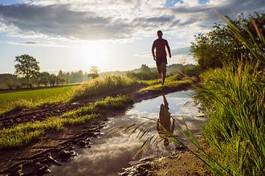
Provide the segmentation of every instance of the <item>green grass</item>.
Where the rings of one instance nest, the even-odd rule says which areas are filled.
[[[143,83],[147,85],[147,87],[143,88],[140,90],[138,91],[140,92],[153,91],[157,91],[162,90],[166,88],[172,88],[184,85],[191,85],[193,83],[193,79],[189,77],[183,78],[180,80],[178,77],[178,75],[174,75],[167,77],[164,85],[162,86],[159,79],[157,80],[144,81]]]
[[[76,124],[84,123],[98,116],[96,115],[83,115],[85,116],[77,117],[79,118],[73,117],[66,118],[54,117],[48,118],[47,120],[43,121],[29,122],[22,124],[20,124],[12,128],[1,130],[0,139],[0,149],[7,148],[17,147],[25,145],[38,138],[44,134],[48,130],[54,129],[55,130],[61,130],[65,125]]]
[[[7,148],[11,148],[23,146],[30,143],[35,139],[37,139],[43,135],[49,130],[61,130],[67,125],[80,124],[85,123],[89,121],[102,115],[102,112],[117,110],[121,110],[131,105],[133,102],[131,98],[127,96],[117,96],[115,97],[106,97],[105,99],[99,100],[84,107],[79,108],[79,109],[68,112],[58,117],[51,117],[43,121],[27,122],[28,123],[19,124],[13,127],[6,129],[0,130],[0,149]]]
[[[26,108],[31,108],[45,104],[49,104],[65,102],[69,101],[69,100],[72,96],[73,92],[73,88],[77,87],[75,86],[64,86],[66,87],[47,88],[32,90],[22,90],[9,92],[5,93],[6,92],[0,93],[0,113],[3,113],[11,110],[17,108],[15,109]]]
[[[147,86],[156,85],[156,84],[160,84],[160,79],[154,79],[152,80],[142,80],[138,81],[138,82]]]
[[[120,89],[127,88],[131,87],[137,83],[135,80],[125,76],[108,75],[106,76],[98,77],[98,78],[91,80],[85,83],[77,88],[76,89],[73,95],[72,100],[77,100],[89,97],[105,94],[111,94],[111,92],[116,91]]]
[[[204,135],[207,139],[213,151],[211,155],[218,163],[218,165],[226,168],[218,171],[224,175],[254,175],[265,174],[264,164],[265,160],[265,119],[265,108],[264,104],[265,96],[265,81],[264,76],[260,75],[254,68],[256,67],[249,65],[240,65],[237,71],[235,71],[231,68],[212,70],[205,73],[202,76],[203,83],[198,92],[198,98],[202,104],[209,119],[209,121],[204,129]]]

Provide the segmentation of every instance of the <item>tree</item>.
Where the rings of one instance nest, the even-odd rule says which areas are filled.
[[[49,79],[49,84],[54,87],[57,83],[57,78],[55,74],[50,74]]]
[[[90,69],[90,73],[89,71],[88,77],[91,77],[93,79],[98,77],[99,75],[99,68],[96,66],[92,66]]]
[[[142,64],[140,69],[139,69],[132,71],[127,72],[127,76],[129,77],[138,79],[143,80],[157,79],[158,77],[157,71],[155,70],[152,71],[151,68],[150,69],[147,65],[143,64]]]
[[[15,62],[18,64],[15,64],[15,70],[16,68],[15,74],[19,76],[20,77],[24,78],[28,87],[32,87],[32,85],[37,78],[39,74],[40,67],[39,66],[39,62],[33,57],[26,54],[20,56],[16,56]]]
[[[142,64],[140,70],[142,71],[140,72],[147,73],[151,73],[151,69],[145,64]]]
[[[58,84],[64,84],[66,81],[66,77],[62,70],[61,69],[58,73],[57,77],[58,79]]]
[[[39,85],[42,84],[45,86],[47,86],[49,82],[50,74],[47,72],[43,72],[39,74],[39,77],[38,81]]]
[[[211,68],[222,67],[226,65],[234,66],[236,68],[239,62],[252,62],[258,60],[263,65],[265,65],[264,59],[256,59],[259,58],[264,58],[264,51],[263,47],[264,37],[258,37],[265,34],[264,23],[265,25],[265,14],[257,14],[254,16],[250,16],[246,18],[244,16],[240,16],[239,19],[234,21],[227,17],[228,22],[229,21],[228,25],[214,25],[212,30],[205,34],[200,34],[195,36],[195,40],[196,41],[192,42],[191,51],[193,55],[197,60],[199,65],[203,70]],[[252,55],[253,51],[257,51],[260,50],[260,52],[256,52],[260,56]],[[248,43],[254,43],[254,45],[250,47]]]

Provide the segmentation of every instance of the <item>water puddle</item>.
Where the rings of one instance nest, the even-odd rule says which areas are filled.
[[[55,166],[51,168],[51,175],[78,176],[82,175],[95,176],[113,176],[118,174],[125,167],[129,166],[129,162],[135,160],[148,156],[163,156],[170,155],[175,150],[175,145],[166,138],[165,134],[165,130],[175,135],[180,135],[178,128],[182,127],[186,124],[195,134],[199,134],[201,126],[205,121],[206,119],[198,116],[199,112],[198,108],[195,104],[192,97],[195,93],[190,90],[188,91],[182,91],[169,94],[137,103],[122,116],[112,118],[108,121],[106,126],[102,130],[103,135],[99,138],[95,140],[91,148],[87,149],[80,149],[78,152],[79,155],[69,162],[64,164],[63,166]],[[141,146],[146,140],[152,138],[154,142],[143,149]],[[185,123],[182,123],[184,119]]]

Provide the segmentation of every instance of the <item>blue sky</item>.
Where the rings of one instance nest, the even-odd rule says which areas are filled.
[[[165,5],[167,7],[171,7],[175,6],[176,3],[186,3],[182,0],[166,0]],[[198,3],[201,4],[206,4],[210,1],[208,0],[199,0]]]
[[[87,1],[81,0],[0,0],[0,73],[14,73],[14,60],[15,56],[26,53],[32,55],[40,62],[41,70],[44,71],[55,72],[61,69],[65,71],[72,71],[81,69],[87,71],[92,66],[98,66],[103,71],[126,70],[136,68],[142,64],[146,64],[150,66],[155,66],[151,56],[150,49],[153,41],[156,37],[156,30],[163,30],[164,36],[170,44],[174,54],[173,58],[169,60],[169,64],[180,63],[195,63],[192,57],[187,51],[196,34],[202,32],[208,32],[213,24],[221,20],[216,16],[215,11],[235,18],[240,13],[250,14],[256,11],[261,12],[265,10],[265,1],[259,0],[147,0],[132,1],[126,0],[118,0],[113,3],[113,0],[91,0]]]
[[[23,3],[23,0],[0,0],[0,3],[8,5],[9,4]]]

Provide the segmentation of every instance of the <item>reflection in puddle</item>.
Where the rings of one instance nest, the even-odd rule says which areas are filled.
[[[167,100],[165,96],[166,95],[162,95],[163,99],[163,103],[160,106],[159,119],[158,117],[157,124],[157,131],[159,135],[163,140],[164,142],[164,146],[168,146],[169,144],[169,139],[171,135],[172,137],[174,132],[175,126],[175,119],[172,118],[170,112],[169,114],[169,109]]]
[[[116,173],[120,171],[122,167],[127,167],[129,162],[131,161],[134,155],[138,151],[136,151],[139,146],[139,142],[135,142],[135,139],[129,139],[126,137],[120,137],[112,137],[108,139],[104,140],[104,144],[100,142],[97,144],[93,145],[91,149],[83,150],[80,151],[79,156],[75,158],[75,160],[60,167],[54,168],[52,175],[61,175],[62,171],[64,174],[64,176],[83,175],[99,176],[112,175],[117,175]]]
[[[192,91],[181,91],[158,97],[153,99],[145,100],[139,103],[136,103],[133,108],[127,111],[125,115],[113,118],[110,119],[105,127],[102,131],[103,135],[99,138],[95,139],[94,143],[90,149],[81,149],[77,151],[79,154],[73,161],[66,163],[62,166],[55,166],[51,169],[52,171],[51,175],[56,175],[73,176],[77,175],[108,176],[117,175],[123,168],[128,166],[130,161],[140,159],[141,157],[152,156],[157,156],[168,155],[174,152],[175,145],[171,143],[168,136],[175,135],[179,135],[178,125],[175,127],[175,122],[184,119],[189,128],[195,133],[199,132],[201,126],[206,119],[196,117],[198,113],[198,108],[194,103],[192,97],[195,93]],[[136,155],[145,140],[151,137],[158,142],[148,146],[148,149],[146,149],[140,153],[142,155]],[[130,131],[118,130],[114,133],[108,132],[114,129],[125,128],[133,124],[139,127],[135,133],[131,133]],[[145,131],[145,135],[143,135],[141,139],[139,136],[139,131]]]

